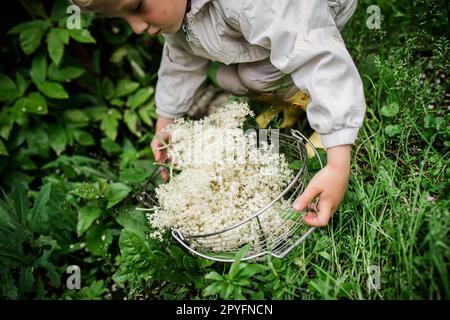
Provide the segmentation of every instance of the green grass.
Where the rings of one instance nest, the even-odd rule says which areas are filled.
[[[360,1],[360,5],[353,19],[344,32],[344,37],[364,80],[367,103],[366,119],[352,152],[352,166],[350,182],[344,201],[328,227],[318,230],[299,248],[284,261],[274,261],[273,278],[265,285],[270,298],[295,299],[449,299],[449,233],[450,228],[449,173],[449,133],[448,99],[449,85],[448,57],[443,59],[443,52],[450,50],[448,36],[427,34],[413,25],[412,18],[398,12],[411,12],[412,8],[401,1],[396,8],[392,5],[386,14],[382,30],[365,30],[363,23],[367,1]],[[380,290],[368,290],[369,266],[378,266],[380,270]],[[393,26],[400,21],[400,29]],[[382,7],[388,1],[379,2]],[[447,21],[439,20],[445,26]]]

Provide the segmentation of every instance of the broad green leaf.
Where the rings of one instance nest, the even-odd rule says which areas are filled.
[[[117,204],[127,197],[129,193],[130,193],[132,189],[126,185],[122,183],[112,183],[114,184],[110,184],[105,193],[105,197],[108,202],[107,208],[109,209]]]
[[[37,85],[38,89],[42,92],[48,97],[56,99],[67,99],[69,96],[62,85],[58,83],[54,82],[45,82]]]
[[[89,118],[83,110],[77,109],[70,109],[65,111],[63,115],[64,119],[71,123],[80,124],[86,124],[89,122]]]
[[[224,279],[221,275],[214,271],[212,271],[206,275],[205,278],[206,279],[216,281],[224,281]]]
[[[64,52],[64,43],[62,38],[64,38],[63,32],[67,32],[67,30],[65,30],[53,28],[54,29],[51,29],[48,35],[47,41],[47,50],[50,57],[55,65],[59,65],[63,56]]]
[[[75,130],[72,132],[76,140],[81,144],[79,145],[88,146],[95,145],[95,141],[93,136],[89,133],[85,131],[81,130]]]
[[[10,77],[4,74],[0,74],[0,101],[5,101],[12,100],[20,96],[19,91],[14,82]]]
[[[103,138],[101,141],[102,148],[110,155],[120,153],[122,150],[121,146],[109,138]]]
[[[19,287],[19,291],[22,293],[27,293],[32,291],[33,285],[35,279],[32,272],[32,268],[30,267],[26,267],[28,268],[23,268],[20,272]]]
[[[144,233],[131,229],[126,228],[120,233],[119,244],[121,256],[125,261],[129,261],[137,270],[142,269],[148,268],[151,264],[151,259],[153,254],[147,239]]]
[[[126,124],[130,131],[138,137],[142,137],[140,136],[142,135],[140,131],[138,131],[138,117],[134,111],[130,110],[125,110],[124,116],[124,120]]]
[[[123,79],[118,82],[116,89],[115,96],[119,98],[130,94],[137,90],[139,87],[139,83],[132,81],[128,79]]]
[[[28,216],[31,204],[27,196],[27,191],[24,184],[19,182],[16,182],[13,187],[12,194],[11,192],[11,197],[14,203],[14,206],[16,214],[18,218],[19,223],[24,224]]]
[[[139,183],[145,181],[151,174],[151,172],[142,168],[128,168],[121,170],[119,179],[124,182],[132,184]]]
[[[111,229],[105,229],[104,225],[99,224],[90,228],[87,232],[86,237],[86,241],[87,247],[90,252],[95,255],[102,256],[106,256],[108,253],[108,249],[111,243],[112,243],[114,231]]]
[[[46,206],[50,198],[51,188],[52,187],[51,183],[46,183],[48,184],[43,185],[37,195],[36,199],[32,208],[29,212],[29,216],[28,220],[32,229],[36,231],[40,231],[42,226],[48,221],[48,214]]]
[[[247,265],[245,268],[241,269],[237,275],[238,278],[246,279],[251,277],[256,274],[267,270],[269,269],[269,267],[264,265],[258,264],[249,264],[251,265]]]
[[[47,22],[44,20],[35,20],[31,21],[25,22],[15,26],[9,31],[8,30],[8,34],[19,34],[23,32],[24,31],[32,29],[40,29],[45,30],[47,27]]]
[[[42,37],[44,33],[44,29],[36,28],[32,29],[27,29],[20,33],[19,37],[19,41],[22,48],[25,54],[29,55],[33,53],[39,46],[41,43]]]
[[[110,109],[106,115],[102,120],[100,126],[100,127],[107,137],[114,141],[116,139],[119,122],[120,121],[118,121],[121,117],[120,113],[116,110],[114,109]]]
[[[387,125],[385,128],[385,132],[389,137],[393,137],[399,134],[402,130],[400,126],[398,125]]]
[[[30,81],[26,80],[22,74],[18,72],[16,72],[16,79],[17,87],[19,91],[19,95],[22,96],[24,95],[29,85]]]
[[[398,103],[394,102],[384,106],[381,109],[381,114],[386,117],[393,117],[398,114],[398,113],[400,109]]]
[[[118,64],[119,63],[125,58],[128,53],[128,51],[126,47],[118,47],[112,54],[110,60],[110,62]]]
[[[70,31],[69,29],[69,33],[72,38],[78,42],[83,43],[96,43],[96,41],[92,36],[89,30],[85,29],[71,29]]]
[[[43,114],[47,114],[48,112],[47,102],[45,98],[38,92],[32,92],[28,95],[29,103],[26,108],[26,111],[30,113],[38,114],[42,115]]]
[[[85,231],[89,229],[93,222],[100,217],[102,213],[102,209],[92,206],[87,206],[79,209],[78,213],[77,232],[78,236],[80,237]]]
[[[105,77],[102,81],[101,86],[103,97],[107,100],[109,100],[113,98],[114,96],[114,85],[110,78],[109,77]]]
[[[250,244],[247,244],[243,247],[242,247],[236,255],[232,264],[229,272],[229,276],[233,279],[239,271],[243,266],[246,266],[246,264],[242,263],[241,262],[242,257],[244,257],[250,249]]]
[[[138,113],[142,121],[146,124],[151,127],[153,126],[153,122],[152,117],[151,117],[154,111],[154,102],[151,102],[138,109]]]
[[[29,153],[31,155],[35,154],[48,159],[50,149],[48,133],[46,129],[42,126],[38,126],[31,129],[28,129],[26,133],[26,139]]]
[[[115,219],[118,224],[127,229],[131,229],[143,235],[148,231],[148,227],[146,218],[143,212],[141,211],[124,208]]]
[[[149,87],[147,88],[142,88],[128,98],[127,102],[127,106],[132,108],[134,109],[140,106],[147,101],[150,96],[154,93],[154,91],[153,87]]]
[[[32,65],[30,73],[33,82],[37,83],[41,83],[45,82],[47,75],[47,61],[45,53],[41,50],[35,57],[32,62]]]
[[[58,156],[65,150],[67,143],[67,136],[66,131],[63,127],[59,126],[56,126],[51,128],[49,132],[50,140],[50,147],[55,151]]]
[[[3,156],[9,156],[9,154],[2,140],[0,138],[0,155]]]
[[[81,198],[90,200],[97,199],[101,196],[102,191],[99,189],[101,188],[98,182],[96,183],[83,182],[79,183],[73,183],[73,188],[70,192],[70,194],[76,195],[76,196]]]
[[[218,294],[226,285],[226,283],[222,282],[214,282],[203,290],[203,295],[206,296],[210,296]]]
[[[81,76],[85,73],[85,70],[81,68],[73,67],[69,66],[64,68],[58,69],[55,64],[51,63],[48,70],[48,75],[50,79],[59,82],[68,82]]]

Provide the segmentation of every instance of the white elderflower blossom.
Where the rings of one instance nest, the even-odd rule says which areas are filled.
[[[294,175],[283,155],[273,151],[272,145],[262,142],[256,147],[256,131],[244,132],[243,125],[247,116],[254,116],[247,104],[234,102],[224,107],[215,109],[210,116],[198,121],[179,119],[167,128],[171,136],[169,153],[174,162],[181,171],[178,175],[171,177],[170,182],[161,185],[155,190],[159,206],[152,209],[152,213],[147,215],[149,223],[158,230],[151,235],[159,238],[163,231],[169,228],[176,228],[185,235],[198,235],[218,232],[244,221],[266,206],[283,191]],[[239,227],[204,240],[200,245],[210,251],[224,251],[233,249],[251,240],[260,246],[267,245],[291,225],[280,217],[280,212],[291,205],[281,198],[256,219]],[[276,225],[279,233],[270,232]]]

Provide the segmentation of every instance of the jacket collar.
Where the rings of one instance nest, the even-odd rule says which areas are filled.
[[[190,9],[191,10],[187,13],[190,15],[194,15],[199,11],[208,3],[214,1],[212,0],[191,0]]]

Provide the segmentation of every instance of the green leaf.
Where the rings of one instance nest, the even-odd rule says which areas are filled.
[[[246,266],[247,265],[240,262],[243,256],[244,257],[250,249],[250,244],[247,244],[243,247],[242,247],[236,255],[232,264],[230,268],[229,275],[232,279],[234,278],[239,271],[243,266],[243,265]]]
[[[127,183],[134,184],[139,183],[145,181],[151,174],[151,172],[146,170],[142,168],[128,168],[121,170],[119,180]]]
[[[67,13],[66,12],[68,4],[68,2],[64,0],[55,0],[54,2],[53,0],[53,5],[51,11],[50,17],[51,21],[56,22],[66,17]]]
[[[101,141],[102,148],[110,155],[120,153],[122,150],[121,146],[112,140],[108,138],[103,138]]]
[[[389,137],[393,137],[399,134],[402,130],[400,126],[398,125],[387,125],[385,128],[385,132]]]
[[[48,34],[47,41],[47,50],[50,57],[55,65],[59,65],[63,56],[64,52],[64,40],[68,40],[67,31],[67,30],[52,28]]]
[[[106,256],[108,253],[108,249],[113,239],[114,230],[110,229],[106,229],[101,223],[92,227],[87,231],[86,238],[87,247],[90,252],[95,255],[102,256]]]
[[[38,89],[42,92],[48,97],[56,99],[67,99],[69,96],[62,85],[58,83],[54,82],[45,82],[37,85]]]
[[[50,129],[49,133],[50,139],[49,144],[50,142],[50,147],[55,151],[58,156],[65,150],[68,141],[67,140],[67,136],[66,131],[63,127],[59,126],[55,126]]]
[[[9,31],[8,30],[8,34],[19,34],[23,32],[24,31],[32,29],[38,29],[45,30],[47,27],[47,22],[44,20],[35,20],[31,21],[25,22],[15,26]]]
[[[12,100],[18,97],[19,95],[19,91],[14,82],[10,77],[4,74],[0,74],[0,101],[5,101]]]
[[[128,98],[127,102],[127,106],[132,108],[133,109],[134,109],[140,106],[146,102],[154,92],[154,91],[153,87],[149,87],[147,88],[142,88]]]
[[[209,280],[218,281],[224,281],[223,277],[221,275],[214,271],[213,271],[209,273],[205,276],[205,279]]]
[[[84,74],[85,70],[81,68],[73,67],[69,66],[64,68],[58,69],[55,64],[51,63],[48,70],[48,75],[50,79],[59,82],[69,82],[74,79],[78,78]]]
[[[77,233],[79,237],[86,231],[87,231],[94,221],[99,218],[102,214],[102,210],[96,207],[92,206],[87,206],[79,209],[78,213],[77,232]]]
[[[0,138],[0,155],[3,156],[9,156],[9,154],[2,140]]]
[[[48,108],[46,99],[38,92],[31,92],[28,96],[29,102],[26,107],[26,111],[30,113],[42,115],[48,113]]]
[[[118,98],[132,93],[138,89],[139,87],[139,83],[132,81],[128,79],[123,79],[119,81],[116,87],[116,95],[114,95]]]
[[[26,188],[24,184],[19,182],[16,182],[13,187],[12,194],[11,192],[11,197],[14,203],[14,206],[16,214],[18,218],[18,221],[22,224],[24,224],[28,216],[31,204],[27,196],[27,192]]]
[[[148,226],[146,218],[143,212],[141,211],[129,209],[123,209],[115,219],[118,224],[127,229],[133,230],[143,235],[148,231]]]
[[[70,29],[69,32],[70,36],[75,40],[81,43],[96,43],[96,41],[92,36],[89,30],[85,29]]]
[[[130,131],[138,137],[142,137],[142,133],[137,129],[138,125],[138,117],[134,111],[130,110],[125,110],[124,117],[125,124],[126,124]]]
[[[44,29],[36,28],[32,29],[27,29],[20,33],[19,37],[19,41],[22,48],[25,54],[29,55],[33,53],[39,46],[41,43],[42,37],[44,33]]]
[[[245,268],[241,269],[237,275],[238,278],[247,279],[253,276],[258,273],[265,271],[269,269],[269,267],[264,265],[258,264],[250,264],[252,265],[247,265]]]
[[[226,283],[222,282],[214,282],[203,290],[203,295],[206,296],[210,296],[218,294],[221,290],[223,290],[226,285]]]
[[[75,138],[80,144],[80,145],[87,146],[95,145],[95,141],[93,136],[89,133],[85,131],[81,130],[75,130],[72,132]]]
[[[155,113],[155,108],[154,101],[151,102],[138,109],[138,113],[142,121],[146,124],[151,127],[153,126],[153,122],[152,117]]]
[[[117,131],[119,123],[119,121],[118,121],[121,117],[120,113],[115,109],[110,109],[107,114],[102,120],[100,126],[100,127],[107,137],[114,141],[116,139],[117,135]]]
[[[19,291],[22,293],[26,293],[31,292],[33,288],[33,284],[35,280],[35,279],[32,272],[32,268],[28,267],[21,270],[20,272],[19,287]]]
[[[82,182],[80,183],[73,183],[73,188],[70,192],[70,194],[76,195],[76,196],[81,198],[90,200],[93,199],[98,199],[101,195],[101,188],[98,182],[96,183]]]
[[[114,183],[110,185],[109,186],[105,193],[105,198],[107,199],[108,203],[107,207],[108,209],[114,206],[120,202],[128,196],[132,189],[126,185],[122,183]]]
[[[114,85],[110,78],[109,77],[105,77],[102,81],[101,86],[103,97],[107,100],[109,100],[113,98],[114,96]]]
[[[47,223],[48,219],[47,204],[50,198],[51,188],[52,186],[50,182],[41,187],[36,199],[32,208],[29,212],[28,220],[30,224],[30,226],[34,231],[39,232],[43,226]]]
[[[46,80],[47,74],[47,61],[45,53],[41,50],[40,53],[36,55],[32,62],[32,65],[30,73],[33,82],[38,83],[42,83]]]
[[[17,87],[19,94],[19,96],[23,96],[25,93],[28,87],[29,83],[29,81],[25,79],[21,73],[17,72],[16,73],[16,79]],[[0,88],[1,88],[3,87],[0,84]],[[0,90],[1,93],[1,89]]]
[[[45,127],[42,125],[33,128],[26,131],[26,138],[28,149],[29,155],[35,154],[48,159],[49,153],[49,140],[48,133]]]
[[[80,124],[87,124],[89,121],[89,117],[83,110],[77,109],[69,109],[64,112],[63,116],[65,120],[71,123]]]
[[[394,102],[384,106],[381,109],[381,114],[386,117],[393,117],[398,114],[398,113],[400,109],[398,103]]]

